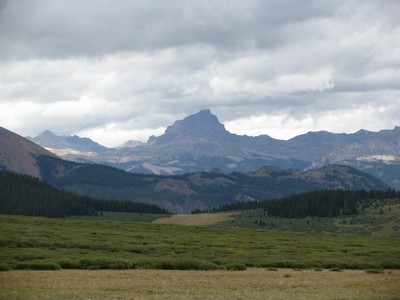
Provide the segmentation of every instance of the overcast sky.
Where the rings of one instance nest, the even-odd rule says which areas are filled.
[[[231,132],[250,135],[267,134],[275,138],[286,139],[310,131],[354,132],[362,128],[374,131],[392,128],[400,124],[400,0],[324,1],[192,0],[149,1],[145,0],[0,0],[0,125],[22,135],[36,136],[46,128],[60,135],[76,134],[89,137],[107,146],[116,146],[130,139],[146,141],[150,135],[161,135],[169,124],[208,107]]]

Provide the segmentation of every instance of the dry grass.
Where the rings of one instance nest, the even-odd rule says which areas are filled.
[[[205,214],[179,214],[168,217],[156,219],[153,223],[162,224],[171,224],[184,225],[199,226],[210,225],[225,221],[226,221],[232,218],[232,213],[209,213]]]
[[[348,270],[341,272],[320,271],[306,270],[302,271],[286,269],[280,269],[274,272],[259,268],[241,272],[219,271],[176,271],[154,270],[124,270],[102,271],[73,270],[51,271],[13,271],[0,273],[0,299],[394,299],[400,299],[400,270],[387,271],[383,274],[368,274],[364,271],[358,270]]]

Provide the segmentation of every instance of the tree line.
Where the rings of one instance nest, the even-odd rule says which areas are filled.
[[[251,209],[257,209],[262,208],[269,216],[289,218],[320,217],[335,217],[341,215],[348,215],[357,214],[359,205],[372,199],[387,199],[400,198],[400,193],[392,189],[384,191],[378,190],[364,191],[366,190],[352,191],[338,190],[324,190],[314,191],[288,196],[280,199],[268,200],[260,200],[244,202],[238,202],[221,205],[213,210],[215,212]]]
[[[142,213],[167,214],[167,210],[158,206],[150,204],[136,202],[115,200],[104,200],[94,199],[58,189],[36,178],[27,175],[23,175],[10,172],[0,172],[0,214],[15,214],[36,216],[57,217],[63,217],[73,215],[94,215],[99,211],[110,211],[119,212]]]

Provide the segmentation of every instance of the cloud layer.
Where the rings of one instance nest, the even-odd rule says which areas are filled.
[[[303,1],[238,1],[166,1],[90,0],[84,1],[24,0],[0,1],[0,125],[24,135],[36,135],[46,128],[60,134],[78,134],[88,136],[108,146],[115,146],[129,139],[147,140],[150,134],[161,134],[168,124],[204,108],[211,108],[231,132],[252,135],[265,134],[284,139],[312,130],[327,130],[337,132],[353,132],[361,128],[372,130],[392,128],[400,123],[400,3],[396,1]]]

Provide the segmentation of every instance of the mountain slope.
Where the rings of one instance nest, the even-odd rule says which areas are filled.
[[[0,127],[0,170],[7,170],[36,177],[41,178],[40,172],[40,168],[37,163],[37,158],[40,156],[44,156],[55,157],[55,155],[47,150],[24,138],[4,128]]]
[[[159,213],[164,214],[169,212],[156,206],[141,203],[137,203],[122,201],[96,200],[57,189],[44,182],[30,176],[18,174],[10,172],[0,172],[0,214],[11,214],[41,216],[52,217],[64,217],[70,215],[93,215],[98,211],[136,212],[139,213]]]
[[[166,208],[172,212],[187,213],[194,209],[207,209],[223,203],[256,199],[266,199],[279,197],[305,191],[330,188],[335,189],[339,188],[352,190],[357,189],[388,189],[387,185],[375,178],[352,168],[341,166],[328,166],[321,169],[308,171],[286,170],[274,167],[263,168],[256,172],[246,173],[237,173],[203,172],[187,174],[176,176],[165,176],[134,174],[101,165],[83,165],[61,176],[48,176],[46,180],[56,186],[71,191],[97,198],[128,200],[156,204]],[[48,169],[55,169],[50,166],[57,162],[47,157],[47,162],[43,161],[40,163]]]

